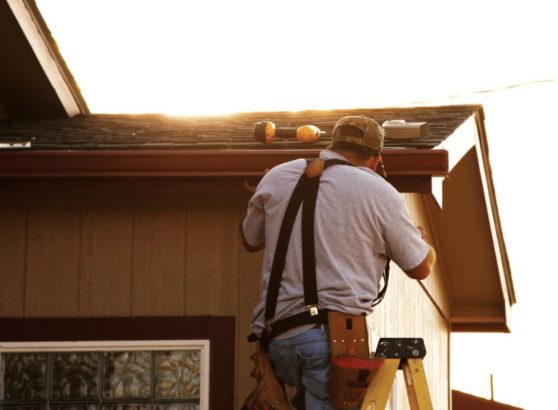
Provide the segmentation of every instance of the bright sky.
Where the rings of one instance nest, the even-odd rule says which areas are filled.
[[[407,1],[245,0],[226,1],[134,0],[36,0],[92,112],[99,113],[133,113],[204,114],[250,111],[369,107],[416,104],[481,103],[485,106],[487,134],[501,217],[519,303],[512,310],[512,335],[453,335],[452,340],[452,387],[489,398],[489,374],[495,377],[495,399],[525,408],[546,410],[554,402],[555,388],[547,358],[558,335],[553,303],[558,282],[555,264],[549,257],[556,253],[557,240],[553,239],[557,230],[554,161],[558,138],[554,122],[558,117],[558,26],[552,0],[506,1]]]
[[[264,110],[385,106],[445,96],[536,79],[547,78],[555,74],[556,51],[551,39],[557,38],[553,11],[542,1],[411,1],[237,0],[233,1],[133,0],[37,0],[92,112],[159,112],[183,114]]]

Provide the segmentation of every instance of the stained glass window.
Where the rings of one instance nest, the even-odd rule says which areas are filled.
[[[166,350],[131,349],[78,351],[40,351],[32,352],[0,351],[0,409],[13,409],[96,410],[201,410],[208,405],[202,406],[202,387],[208,378],[204,374],[208,353],[204,356],[205,345],[200,347]]]

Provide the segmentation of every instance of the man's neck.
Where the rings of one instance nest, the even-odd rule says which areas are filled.
[[[334,149],[329,148],[331,151],[343,156],[348,162],[355,166],[367,166],[367,161],[363,160],[351,151],[348,150]]]
[[[338,149],[333,149],[329,148],[331,151],[343,156],[348,162],[355,166],[359,166],[369,168],[375,172],[380,160],[380,156],[376,157],[370,157],[366,159],[363,159],[352,151],[348,150]]]

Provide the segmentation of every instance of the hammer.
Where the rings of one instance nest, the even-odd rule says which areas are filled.
[[[264,121],[255,123],[254,136],[257,141],[264,143],[271,143],[276,137],[289,138],[296,138],[300,141],[305,143],[317,141],[324,132],[314,125],[304,125],[297,128],[277,128],[273,122],[267,121]]]

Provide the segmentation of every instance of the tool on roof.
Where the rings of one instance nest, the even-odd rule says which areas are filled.
[[[5,150],[12,149],[24,149],[31,148],[31,142],[29,141],[7,140],[9,141],[4,140],[0,140],[0,150],[7,149]]]
[[[409,140],[420,139],[428,137],[429,131],[429,127],[427,122],[410,122],[400,119],[395,119],[382,122],[382,127],[384,130],[385,138],[389,140]]]
[[[320,130],[316,125],[305,125],[295,128],[285,127],[277,128],[273,122],[267,121],[262,121],[255,124],[254,132],[254,136],[257,141],[264,143],[271,143],[276,137],[290,139],[295,138],[304,143],[314,142],[318,140],[322,134],[326,133]]]

